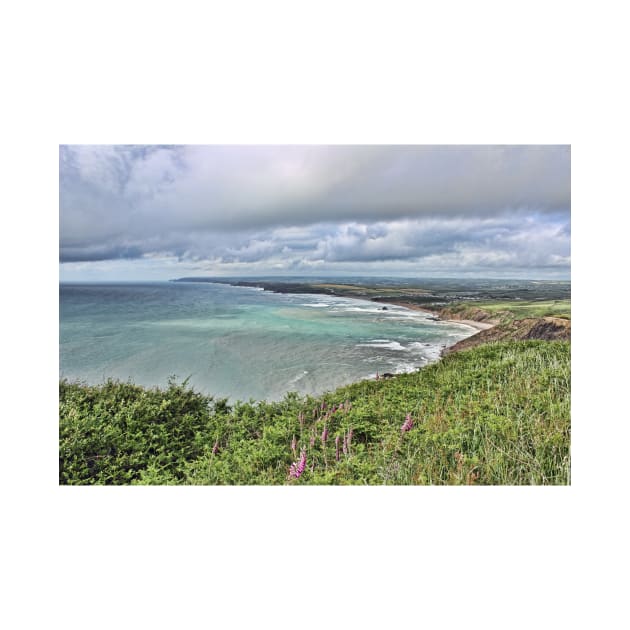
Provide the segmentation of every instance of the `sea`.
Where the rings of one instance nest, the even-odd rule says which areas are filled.
[[[60,284],[60,378],[96,385],[110,378],[151,386],[165,386],[171,378],[179,382],[185,379],[198,391],[228,400],[279,400],[290,390],[303,394],[319,394],[345,384],[375,378],[376,374],[411,372],[437,360],[443,348],[471,335],[476,331],[467,325],[433,320],[429,314],[398,306],[348,298],[305,294],[281,294],[254,288],[204,282],[148,282],[136,283]]]

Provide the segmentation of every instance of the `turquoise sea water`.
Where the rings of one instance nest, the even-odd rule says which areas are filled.
[[[111,377],[149,386],[165,385],[170,375],[182,380],[187,377],[195,388],[206,393],[232,399],[280,399],[286,392],[319,393],[352,382],[373,377],[377,373],[411,371],[437,359],[443,347],[471,335],[474,330],[464,325],[429,320],[426,314],[391,305],[385,310],[374,302],[326,296],[278,294],[250,288],[207,283],[178,283],[157,282],[131,284],[60,284],[60,376],[93,384]]]

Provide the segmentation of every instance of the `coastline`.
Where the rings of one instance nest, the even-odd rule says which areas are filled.
[[[444,319],[440,317],[439,311],[436,311],[422,307],[412,303],[401,301],[391,300],[387,300],[387,298],[379,298],[378,302],[391,304],[418,311],[425,312],[432,315],[440,321],[467,325],[479,331],[490,329],[497,324],[486,322],[480,322],[468,319]]]
[[[460,319],[442,318],[439,311],[420,306],[412,302],[408,302],[395,296],[390,298],[385,296],[372,297],[368,295],[349,295],[343,292],[339,292],[329,288],[325,293],[320,290],[308,291],[308,285],[300,286],[299,293],[306,295],[329,295],[335,297],[366,301],[370,301],[379,304],[389,304],[417,311],[424,312],[433,316],[434,320],[457,324],[462,324],[470,327],[479,332],[492,328],[497,324],[488,322],[480,322],[475,320],[465,319]],[[256,287],[274,293],[285,293],[276,287],[270,287],[262,283]],[[244,283],[225,283],[231,286],[249,286]]]
[[[434,320],[457,324],[462,324],[468,326],[476,331],[471,337],[480,332],[495,327],[496,322],[484,322],[468,319],[462,319],[442,318],[439,311],[420,306],[416,303],[405,301],[403,296],[372,296],[364,294],[349,294],[345,292],[337,291],[329,286],[324,290],[319,287],[311,287],[307,284],[287,285],[286,290],[282,290],[281,285],[262,282],[237,281],[239,282],[218,282],[218,284],[225,284],[229,286],[255,288],[274,293],[282,294],[287,293],[309,295],[327,295],[335,297],[373,302],[379,304],[389,304],[402,307],[411,310],[420,311],[432,315]],[[182,280],[173,280],[177,282]]]

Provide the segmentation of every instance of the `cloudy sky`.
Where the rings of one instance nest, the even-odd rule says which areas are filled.
[[[60,146],[60,280],[168,279],[188,275],[375,275],[570,278],[570,148],[566,146],[500,146],[326,145],[96,146]]]

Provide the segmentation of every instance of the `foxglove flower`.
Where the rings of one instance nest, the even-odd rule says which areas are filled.
[[[306,466],[306,450],[302,449],[299,461],[291,464],[289,472],[289,478],[299,478],[303,472]]]
[[[340,439],[338,435],[337,435],[335,439],[335,444],[336,454],[335,452],[336,461],[339,461],[340,457],[340,453],[339,444]]]
[[[410,413],[407,413],[405,421],[401,427],[401,432],[403,433],[408,431],[412,428],[414,423],[413,418],[412,418]]]
[[[328,429],[325,425],[321,435],[321,440],[324,445],[326,441],[328,436]]]

